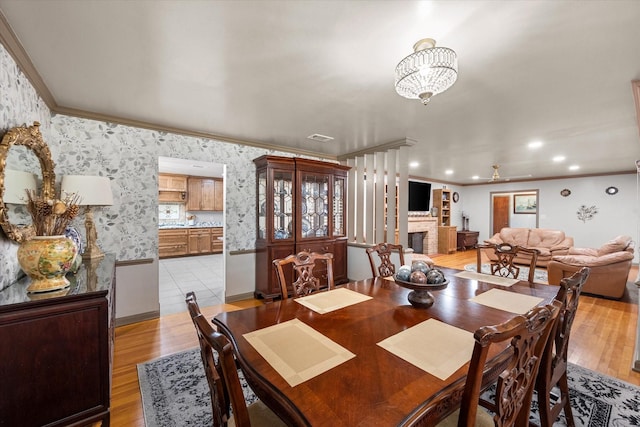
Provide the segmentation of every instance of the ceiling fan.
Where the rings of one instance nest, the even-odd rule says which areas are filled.
[[[499,173],[499,169],[500,165],[495,164],[497,165],[492,165],[493,171],[493,175],[489,178],[478,178],[481,179],[487,179],[489,183],[490,182],[504,181],[508,181],[512,179],[525,178],[533,176],[531,174],[525,175],[513,176],[505,177],[501,177]]]

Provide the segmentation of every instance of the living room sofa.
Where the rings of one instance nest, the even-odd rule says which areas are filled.
[[[506,243],[523,247],[530,249],[535,249],[539,251],[536,264],[538,266],[546,266],[551,260],[553,256],[568,254],[570,248],[573,247],[574,241],[572,237],[567,237],[563,231],[559,230],[535,228],[534,229],[524,228],[512,228],[506,227],[484,242],[488,244],[501,244]],[[531,256],[524,253],[517,255],[513,262],[528,265],[531,261]],[[497,260],[495,251],[491,248],[482,249],[485,256],[490,260]]]
[[[619,236],[597,249],[589,248],[570,248],[568,255],[554,256],[547,266],[549,283],[557,286],[562,278],[570,276],[576,271],[585,266],[590,268],[590,274],[581,292],[610,298],[619,299],[624,295],[629,273],[634,256],[634,243],[630,236]]]

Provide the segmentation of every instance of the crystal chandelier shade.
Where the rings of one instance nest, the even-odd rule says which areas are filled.
[[[436,47],[434,39],[424,39],[417,42],[414,46],[414,53],[403,59],[397,66],[395,72],[395,82],[396,90],[401,96],[411,99],[421,99],[422,103],[426,105],[431,97],[445,91],[453,85],[457,79],[458,64],[456,52],[448,48]]]

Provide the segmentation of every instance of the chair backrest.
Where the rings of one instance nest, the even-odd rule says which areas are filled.
[[[206,321],[199,308],[195,293],[189,292],[186,296],[186,304],[197,333],[200,349],[201,356],[209,388],[213,415],[213,425],[216,427],[226,425],[230,415],[229,408],[229,395],[223,380],[222,368],[220,364],[220,357],[215,357],[212,347],[207,340],[206,335],[213,331],[213,326]],[[198,319],[204,319],[206,326],[198,324]]]
[[[330,253],[320,253],[303,251],[296,254],[289,255],[286,258],[273,260],[281,290],[282,299],[288,299],[288,285],[283,267],[291,263],[293,268],[296,279],[291,285],[294,298],[307,295],[320,289],[321,284],[319,277],[322,273],[315,261],[319,261],[326,264],[326,274],[328,289],[335,288],[333,276],[333,255]]]
[[[536,249],[531,249],[506,243],[494,244],[478,245],[477,250],[477,264],[478,272],[481,272],[481,249],[493,248],[497,259],[490,262],[490,273],[495,276],[518,278],[520,269],[514,261],[516,257],[519,253],[524,253],[528,254],[530,259],[529,265],[528,282],[533,283],[535,275],[535,270],[539,251]]]
[[[584,267],[570,276],[561,280],[557,300],[562,304],[552,335],[549,339],[543,354],[537,380],[538,402],[540,406],[541,426],[551,426],[557,418],[561,411],[565,407],[565,418],[572,417],[566,376],[567,368],[568,347],[571,329],[577,310],[580,295],[584,284],[588,278],[590,271],[589,267]],[[550,393],[556,386],[560,388],[561,394],[560,398],[551,398]],[[567,420],[569,425],[573,425],[573,420]]]
[[[370,264],[373,277],[386,277],[393,276],[397,270],[395,266],[390,260],[392,251],[397,251],[399,254],[400,265],[404,265],[403,245],[399,245],[387,243],[379,243],[374,246],[366,249]],[[374,258],[376,253],[378,260]],[[379,265],[376,265],[379,260]]]
[[[499,374],[496,386],[495,401],[491,402],[490,408],[494,414],[495,425],[508,426],[528,425],[529,411],[537,373],[546,343],[560,310],[561,302],[555,301],[550,305],[534,308],[524,315],[520,315],[500,325],[480,327],[474,334],[475,343],[465,385],[458,422],[458,426],[474,426],[476,418],[487,357],[493,345],[502,346],[509,342],[502,370]]]

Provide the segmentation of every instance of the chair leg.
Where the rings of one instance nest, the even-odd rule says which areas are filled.
[[[551,389],[549,388],[549,384],[545,381],[540,381],[537,386],[536,390],[537,392],[540,423],[541,427],[553,427],[553,419],[551,419],[551,412],[550,401]]]
[[[561,400],[564,404],[563,407],[566,420],[567,424],[567,427],[575,427],[575,425],[571,407],[571,403],[569,394],[568,381],[566,371],[559,380],[558,385],[560,389],[561,393]]]

